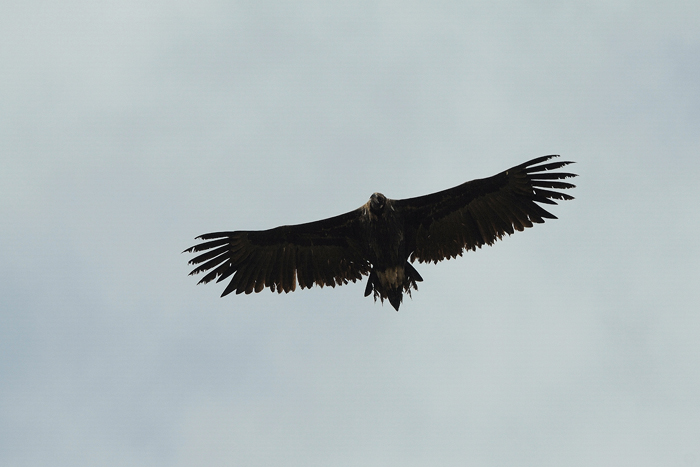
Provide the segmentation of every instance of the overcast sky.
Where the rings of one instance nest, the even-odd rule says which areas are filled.
[[[4,466],[229,466],[625,466],[700,466],[700,213],[700,2],[507,2],[107,1],[27,2],[3,3],[0,24],[0,462]],[[399,311],[363,297],[364,285],[219,298],[224,284],[195,285],[184,251],[199,234],[219,230],[260,229],[321,219],[360,207],[375,190],[395,199],[418,196],[491,175],[545,153],[576,161],[575,199],[551,208],[558,218],[456,260],[415,266],[425,280]]]

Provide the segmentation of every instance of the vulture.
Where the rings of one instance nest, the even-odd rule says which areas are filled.
[[[423,279],[411,263],[436,262],[460,256],[465,251],[492,244],[504,236],[556,217],[539,205],[558,204],[553,200],[572,200],[572,196],[555,190],[575,188],[573,184],[563,181],[577,175],[556,170],[572,163],[568,161],[549,161],[558,155],[549,155],[533,159],[488,178],[473,180],[443,191],[407,199],[390,199],[379,193],[373,193],[366,204],[348,213],[309,223],[281,226],[268,230],[215,232],[196,237],[202,242],[183,251],[200,254],[188,262],[195,267],[189,275],[206,273],[198,283],[219,282],[231,278],[222,295],[259,292],[266,287],[279,293],[304,288],[342,285],[368,277],[364,295],[387,300],[398,311],[405,293],[409,294]]]

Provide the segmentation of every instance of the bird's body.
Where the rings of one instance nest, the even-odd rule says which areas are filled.
[[[388,299],[394,308],[398,310],[404,290],[410,294],[411,287],[417,290],[416,281],[423,281],[415,269],[410,265],[406,251],[405,228],[402,214],[394,208],[394,200],[387,199],[382,193],[374,193],[368,202],[362,209],[361,217],[366,236],[362,243],[369,247],[365,254],[372,266],[365,291],[365,297],[374,292],[374,298]]]
[[[574,188],[572,184],[558,180],[576,176],[570,173],[550,172],[571,162],[559,162],[534,166],[555,156],[542,156],[489,178],[471,181],[450,189],[420,197],[393,201],[375,192],[366,204],[355,210],[339,216],[305,224],[278,227],[270,230],[208,233],[197,238],[207,240],[184,251],[191,252],[204,252],[189,262],[197,266],[190,274],[209,271],[199,282],[220,281],[233,276],[222,294],[259,292],[265,287],[282,292],[294,291],[298,282],[301,287],[343,285],[369,274],[364,296],[374,293],[374,298],[387,299],[398,312],[404,293],[410,293],[422,279],[410,262],[436,262],[461,255],[464,250],[473,250],[485,244],[489,245],[503,236],[555,217],[535,203],[556,204],[553,199],[565,200],[573,197],[547,188],[561,189]]]

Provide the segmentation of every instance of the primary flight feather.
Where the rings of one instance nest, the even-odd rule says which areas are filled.
[[[196,266],[190,274],[206,273],[199,283],[231,279],[221,295],[260,292],[266,287],[273,291],[293,292],[298,285],[303,288],[343,285],[369,275],[364,296],[374,293],[374,298],[387,299],[398,312],[404,292],[410,293],[422,279],[411,262],[435,262],[460,256],[465,251],[492,244],[501,237],[556,217],[537,204],[558,204],[553,200],[571,200],[572,196],[555,190],[574,188],[573,184],[561,180],[577,176],[571,173],[554,171],[573,162],[545,162],[557,156],[550,155],[536,158],[488,178],[470,181],[450,189],[419,197],[399,200],[388,199],[380,193],[374,193],[366,204],[355,210],[335,217],[304,224],[284,226],[262,231],[236,231],[209,233],[196,237],[204,241],[185,250],[192,253],[203,252],[188,262]]]

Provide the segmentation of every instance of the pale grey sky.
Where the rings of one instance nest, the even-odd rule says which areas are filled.
[[[700,465],[700,252],[697,244],[700,161],[700,6],[690,2],[148,2],[18,2],[3,6],[0,18],[0,411],[0,464],[8,466],[187,466],[192,465],[621,466]],[[551,208],[557,219],[450,262],[416,266],[425,280],[399,312],[363,297],[364,283],[329,289],[219,298],[223,285],[196,286],[183,251],[199,234],[218,230],[259,229],[320,219],[358,208],[376,190],[392,198],[417,196],[490,175],[532,158],[553,152],[576,162],[575,200]]]

